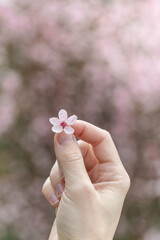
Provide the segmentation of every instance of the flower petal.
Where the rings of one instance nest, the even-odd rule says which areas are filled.
[[[64,129],[64,131],[66,134],[70,134],[74,133],[74,129],[72,127],[68,126],[67,125]]]
[[[53,126],[52,129],[53,132],[58,133],[62,132],[63,131],[63,127],[61,126]]]
[[[69,117],[66,121],[67,125],[71,125],[75,123],[77,119],[77,116],[75,115],[73,115]]]
[[[55,126],[60,125],[61,121],[57,118],[55,117],[53,117],[49,119],[49,122],[53,125]]]
[[[66,121],[68,117],[67,111],[63,109],[61,109],[58,114],[60,120],[62,121]]]

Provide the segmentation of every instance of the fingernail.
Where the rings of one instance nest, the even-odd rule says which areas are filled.
[[[72,135],[68,134],[67,134],[63,132],[58,134],[57,135],[57,142],[61,145],[68,141],[74,141],[74,136],[71,134]]]
[[[65,188],[64,184],[59,183],[59,184],[56,185],[56,191],[57,197],[61,196],[61,195],[63,192]]]
[[[59,200],[58,199],[56,195],[54,194],[52,194],[50,198],[50,201],[52,205],[56,205],[54,204],[58,203]]]

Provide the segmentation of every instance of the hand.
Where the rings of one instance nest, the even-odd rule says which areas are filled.
[[[43,186],[42,191],[47,200],[56,208],[56,218],[53,225],[49,239],[50,240],[108,240],[112,240],[119,220],[125,197],[130,185],[130,180],[128,175],[123,166],[110,134],[106,131],[84,121],[78,120],[73,126],[75,131],[74,135],[67,135],[64,133],[55,134],[54,143],[57,160],[50,173],[50,177],[46,181]],[[82,140],[77,142],[75,136]],[[62,173],[64,174],[64,178],[60,178]]]

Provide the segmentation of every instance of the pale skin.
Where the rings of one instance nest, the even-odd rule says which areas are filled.
[[[54,146],[57,160],[51,170],[50,175],[45,182],[42,188],[42,192],[51,205],[56,209],[56,217],[53,224],[49,238],[49,240],[112,240],[114,236],[119,220],[126,195],[130,186],[130,179],[121,161],[111,136],[106,130],[97,127],[85,121],[77,120],[73,127],[75,131],[73,135],[68,135],[63,132],[61,133],[56,133],[54,137]],[[63,138],[67,141],[60,144],[57,141]],[[64,175],[62,178],[59,171],[62,171]],[[81,139],[77,142],[75,136]],[[62,185],[60,189],[58,187],[61,182]],[[57,199],[54,196],[56,193]]]

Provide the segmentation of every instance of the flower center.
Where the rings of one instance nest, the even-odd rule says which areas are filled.
[[[62,121],[60,125],[64,128],[66,126],[67,126],[66,122],[64,121]]]

